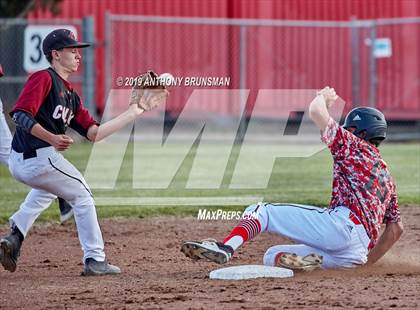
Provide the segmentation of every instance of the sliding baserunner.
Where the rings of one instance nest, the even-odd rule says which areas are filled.
[[[386,137],[387,125],[384,115],[376,109],[364,107],[356,108],[349,112],[342,127],[332,119],[328,111],[337,97],[334,89],[327,87],[320,91],[309,107],[309,116],[321,131],[321,139],[328,147],[334,159],[332,198],[328,208],[320,208],[312,206],[284,203],[259,203],[248,207],[241,221],[221,243],[210,240],[185,242],[180,250],[188,257],[195,259],[206,259],[221,264],[228,262],[240,246],[262,232],[270,232],[294,240],[297,244],[287,245],[275,245],[267,250],[263,259],[265,265],[297,269],[311,270],[318,267],[327,268],[336,268],[360,266],[367,263],[373,264],[386,253],[401,236],[403,229],[395,186],[385,162],[379,153],[378,146]],[[379,230],[383,222],[387,226],[380,237]]]

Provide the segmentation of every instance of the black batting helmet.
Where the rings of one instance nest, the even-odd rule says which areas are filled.
[[[384,114],[378,110],[374,108],[368,107],[359,107],[350,111],[347,115],[344,122],[343,127],[346,129],[353,127],[356,130],[352,133],[357,136],[378,146],[386,137],[387,125]]]

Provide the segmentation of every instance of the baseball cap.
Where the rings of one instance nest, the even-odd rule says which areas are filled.
[[[83,48],[91,45],[88,43],[82,42],[78,42],[73,32],[67,29],[56,29],[47,35],[43,41],[43,52],[46,56],[53,50],[58,50],[64,48]]]

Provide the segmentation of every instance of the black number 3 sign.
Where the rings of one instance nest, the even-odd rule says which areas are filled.
[[[42,59],[42,50],[41,46],[42,40],[41,36],[38,34],[33,34],[30,39],[35,45],[34,46],[33,54],[30,55],[30,61],[36,64],[39,63]]]

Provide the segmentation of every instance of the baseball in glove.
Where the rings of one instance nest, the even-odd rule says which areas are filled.
[[[164,84],[160,80],[158,75],[154,71],[150,70],[138,76],[135,80],[136,82],[132,90],[129,103],[130,105],[137,104],[139,108],[143,109],[145,111],[149,111],[155,108],[161,104],[165,101],[169,94]]]

